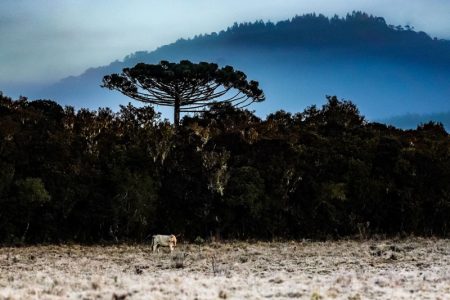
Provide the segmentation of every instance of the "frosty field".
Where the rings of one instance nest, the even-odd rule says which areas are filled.
[[[17,248],[0,247],[0,299],[199,299],[395,299],[450,299],[450,241],[441,239],[415,239],[321,242],[228,242],[199,245],[179,243],[172,255],[167,250],[152,254],[149,245],[87,246],[74,245],[21,247]]]

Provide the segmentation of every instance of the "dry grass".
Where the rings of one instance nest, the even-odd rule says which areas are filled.
[[[101,247],[71,246],[47,246],[16,248],[0,248],[0,299],[231,299],[386,299],[450,299],[450,241],[439,239],[409,239],[396,241],[390,240],[370,241],[244,243],[240,242],[202,245],[179,244],[174,254],[165,252],[153,254],[149,246],[143,245],[133,246],[125,245]]]

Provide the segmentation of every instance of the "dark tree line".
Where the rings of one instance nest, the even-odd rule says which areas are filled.
[[[413,26],[395,26],[387,24],[384,18],[371,15],[360,11],[356,11],[343,17],[336,16],[329,18],[321,14],[306,14],[275,23],[262,21],[238,23],[220,32],[196,36],[191,40],[182,40],[177,41],[179,47],[196,47],[200,49],[206,47],[221,47],[225,48],[229,45],[236,47],[248,47],[276,49],[280,47],[296,47],[309,49],[334,48],[349,51],[353,54],[374,55],[381,57],[389,57],[395,61],[420,62],[428,64],[432,63],[446,69],[450,64],[450,59],[448,54],[450,50],[450,41],[430,37],[424,32],[415,30]],[[144,60],[149,53],[139,52],[124,58],[132,63]]]
[[[115,62],[110,65],[111,69],[106,72],[116,69],[119,64],[122,68],[142,62],[158,62],[162,57],[185,58],[187,53],[204,53],[204,49],[214,49],[214,57],[227,58],[231,52],[252,49],[255,55],[263,50],[271,50],[276,51],[282,48],[287,48],[300,51],[307,49],[315,51],[319,49],[333,50],[342,55],[349,55],[352,59],[356,55],[362,55],[365,59],[369,56],[387,58],[395,62],[418,63],[447,70],[450,65],[450,41],[433,37],[422,31],[416,31],[413,26],[389,25],[384,18],[367,14],[358,10],[341,17],[336,15],[330,18],[323,15],[314,13],[301,15],[275,23],[262,21],[237,23],[225,30],[208,34],[197,35],[191,39],[180,39],[174,43],[163,46],[152,52],[138,51],[125,57],[123,63]],[[191,55],[192,60],[206,59],[201,56]]]
[[[415,130],[405,131],[381,124],[366,122],[352,103],[331,96],[322,108],[312,106],[297,115],[279,111],[262,120],[248,111],[221,104],[202,114],[183,118],[178,131],[150,107],[124,106],[116,113],[107,108],[94,111],[65,108],[50,100],[27,101],[24,97],[16,101],[1,95],[0,100],[0,243],[16,243],[61,242],[141,241],[150,233],[177,233],[191,239],[201,236],[219,235],[224,238],[314,238],[350,236],[364,231],[370,234],[408,234],[449,236],[450,214],[450,138],[441,124],[432,122],[421,125]]]

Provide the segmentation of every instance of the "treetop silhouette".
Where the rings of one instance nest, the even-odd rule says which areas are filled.
[[[216,63],[201,62],[197,64],[187,60],[183,60],[178,63],[173,63],[166,61],[162,61],[158,64],[151,64],[139,63],[131,68],[124,68],[122,73],[104,76],[102,86],[112,90],[117,90],[123,94],[141,102],[174,107],[174,121],[175,127],[179,124],[181,112],[202,112],[215,103],[222,102],[230,103],[236,107],[245,107],[254,102],[261,102],[266,98],[257,81],[248,81],[246,74],[228,65],[220,69]]]

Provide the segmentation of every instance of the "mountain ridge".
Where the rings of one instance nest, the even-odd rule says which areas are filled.
[[[99,88],[102,76],[118,72],[139,62],[156,63],[162,60],[178,61],[184,59],[215,62],[221,65],[229,64],[247,73],[251,79],[259,80],[268,97],[266,103],[253,107],[261,114],[266,114],[278,109],[298,111],[309,105],[322,103],[326,94],[334,94],[353,101],[372,119],[382,119],[408,113],[419,114],[449,110],[450,88],[446,82],[450,81],[450,41],[430,37],[425,32],[415,32],[414,28],[388,25],[383,18],[372,16],[362,12],[354,12],[343,18],[336,17],[328,18],[322,15],[308,14],[276,23],[259,21],[232,25],[225,30],[196,36],[191,39],[180,39],[173,43],[159,47],[153,51],[137,51],[107,65],[88,69],[82,75],[66,77],[57,83],[31,95],[35,98],[53,98],[64,104],[84,107],[113,106],[129,102],[127,98]]]
[[[173,47],[181,47],[185,44],[194,42],[198,47],[211,46],[225,47],[231,45],[249,47],[280,46],[284,48],[288,46],[294,46],[315,49],[323,47],[329,48],[333,47],[337,49],[354,48],[358,46],[367,51],[371,49],[375,52],[400,56],[406,57],[420,54],[425,55],[417,58],[426,59],[427,64],[436,59],[440,59],[439,63],[444,62],[444,66],[450,65],[450,40],[432,38],[423,31],[416,32],[413,27],[407,27],[388,25],[383,17],[376,17],[360,12],[354,12],[341,19],[336,15],[330,19],[322,15],[308,14],[300,16],[296,16],[290,20],[280,21],[276,23],[259,21],[237,24],[219,32],[198,35],[191,39],[179,39],[173,43],[159,47],[153,51],[138,51],[126,56],[122,62],[133,62],[138,61],[153,52],[163,51]],[[414,54],[410,51],[399,53],[399,51],[414,50]],[[396,52],[392,52],[392,48],[399,48]]]

